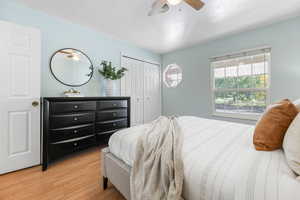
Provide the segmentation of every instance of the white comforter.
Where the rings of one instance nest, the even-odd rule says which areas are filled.
[[[283,151],[261,152],[255,150],[252,143],[253,131],[254,127],[249,125],[240,124],[192,117],[180,117],[178,121],[182,129],[184,136],[182,155],[184,166],[184,180],[183,195],[186,200],[292,200],[296,200],[300,199],[300,181],[296,179],[295,175],[288,167],[284,156]],[[143,125],[116,132],[110,139],[109,144],[109,148],[112,153],[130,166],[133,166],[137,139],[150,125]]]

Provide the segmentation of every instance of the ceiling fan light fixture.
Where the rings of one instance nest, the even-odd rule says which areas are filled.
[[[167,0],[169,4],[174,5],[176,5],[182,2],[182,0]]]

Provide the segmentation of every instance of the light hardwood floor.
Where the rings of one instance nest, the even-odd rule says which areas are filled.
[[[110,184],[107,190],[103,191],[102,186],[102,177],[100,167],[100,148],[95,148],[73,156],[49,166],[48,170],[44,172],[41,171],[41,166],[39,166],[0,176],[0,200],[125,200],[119,192]]]

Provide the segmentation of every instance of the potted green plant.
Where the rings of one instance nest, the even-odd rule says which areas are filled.
[[[124,76],[127,69],[123,67],[118,69],[116,67],[112,67],[112,63],[111,62],[103,61],[101,63],[102,69],[100,69],[98,70],[101,75],[105,78],[106,82],[106,86],[105,90],[106,96],[110,96],[114,95],[115,90],[116,90],[114,82],[115,80],[119,80],[120,79]]]

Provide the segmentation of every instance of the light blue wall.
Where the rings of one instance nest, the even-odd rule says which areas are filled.
[[[193,115],[211,118],[212,108],[211,104],[212,100],[210,86],[210,67],[209,58],[242,50],[266,46],[270,46],[272,50],[271,77],[271,101],[275,101],[279,99],[286,98],[295,99],[300,98],[300,92],[299,88],[300,84],[300,16],[293,19],[266,27],[255,30],[242,33],[182,50],[177,51],[163,55],[163,67],[166,67],[168,64],[175,63],[179,64],[183,69],[183,82],[178,88],[172,89],[163,87],[163,113],[167,115],[173,114],[186,115]]]
[[[271,101],[283,98],[288,98],[295,99],[300,97],[300,91],[298,90],[300,83],[300,16],[281,23],[235,35],[163,55],[162,58],[164,67],[171,63],[176,63],[182,66],[184,75],[183,83],[177,89],[170,89],[163,86],[163,113],[167,115],[172,114],[193,115],[211,118],[211,109],[210,76],[209,58],[214,56],[226,54],[232,52],[264,46],[272,46],[271,86]],[[34,10],[12,0],[0,0],[0,20],[6,20],[20,24],[40,28],[42,35],[42,96],[60,96],[62,92],[69,88],[62,85],[53,78],[49,71],[49,58],[53,52],[60,48],[71,47],[81,49],[90,56],[96,66],[99,65],[100,60],[110,60],[116,65],[120,65],[120,53],[147,60],[160,63],[162,59],[160,55],[138,48],[124,41],[116,40],[106,35],[81,26],[55,17],[49,16],[42,12]],[[104,84],[98,73],[96,72],[91,82],[79,89],[87,96],[95,96],[103,94],[103,88]]]
[[[157,54],[136,47],[124,41],[116,40],[106,35],[67,21],[54,17],[48,15],[42,12],[31,9],[13,0],[0,0],[0,20],[4,20],[27,26],[35,27],[41,30],[42,36],[42,96],[60,96],[62,92],[70,88],[61,84],[54,79],[50,73],[49,68],[49,59],[53,52],[61,48],[70,47],[79,49],[83,51],[94,61],[94,65],[98,66],[101,60],[111,60],[115,66],[120,66],[120,56],[121,52],[127,55],[159,63],[161,63],[161,56]],[[96,71],[92,80],[86,85],[78,89],[88,96],[97,96],[103,94],[103,89],[104,83],[97,71]]]

